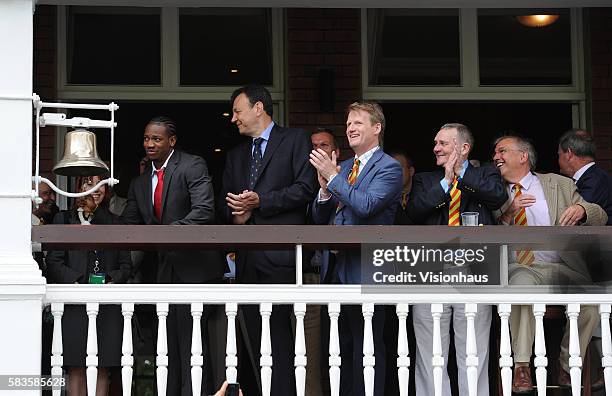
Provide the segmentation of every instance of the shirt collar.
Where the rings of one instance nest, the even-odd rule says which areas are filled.
[[[174,150],[172,150],[168,156],[166,160],[162,166],[161,169],[163,169],[168,166],[167,165],[171,157],[174,152]],[[154,175],[157,170],[153,161],[151,161],[152,169],[151,175]]]
[[[589,168],[595,164],[594,162],[589,162],[589,163],[580,168],[574,175],[573,177],[574,181],[578,181],[582,176]]]
[[[269,141],[270,135],[275,123],[272,121],[266,128],[259,137],[259,138],[263,138],[265,141]],[[253,141],[256,139],[254,136]]]
[[[375,147],[369,150],[360,156],[359,157],[355,156],[355,160],[356,159],[360,161],[360,168],[364,168],[363,167],[370,159],[376,150],[378,150],[380,146],[375,146]]]
[[[528,172],[519,182],[518,184],[520,184],[522,188],[520,189],[523,190],[529,190],[531,186],[531,185],[536,177],[532,172]],[[513,191],[515,184],[511,184],[510,186],[510,190]]]

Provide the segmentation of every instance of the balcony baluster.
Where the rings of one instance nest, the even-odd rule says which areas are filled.
[[[543,320],[546,309],[546,304],[533,304],[533,312],[535,319],[535,339],[534,354],[535,352],[534,365],[536,368],[536,382],[538,395],[542,396],[546,395],[547,377],[547,366],[548,360],[546,356],[546,351]]]
[[[296,392],[297,396],[305,396],[306,376],[306,367],[307,363],[306,348],[304,329],[304,318],[306,311],[306,304],[302,303],[294,303],[294,309],[296,320],[295,358],[295,364]]]
[[[53,316],[53,332],[52,341],[51,374],[58,377],[62,375],[63,358],[62,329],[61,323],[64,310],[64,303],[51,303],[51,312]],[[61,387],[56,387],[52,390],[53,396],[60,396],[61,392]]]
[[[201,320],[203,312],[203,303],[191,303],[191,312],[193,320],[192,323],[192,336],[191,351],[192,355],[191,360],[191,373],[192,395],[201,395],[202,373],[202,367],[203,363],[202,348]]]
[[[398,319],[398,345],[397,352],[398,356],[397,361],[399,386],[400,396],[408,396],[409,376],[410,359],[409,354],[409,348],[407,336],[407,327],[406,322],[409,309],[409,304],[402,303],[396,305],[396,312]]]
[[[167,318],[169,311],[169,303],[158,303],[156,307],[158,318],[157,358],[156,360],[157,366],[156,372],[157,374],[157,388],[159,396],[166,396],[168,369],[168,359],[167,352],[168,354],[167,335]]]
[[[341,362],[339,340],[338,321],[341,308],[339,303],[330,303],[328,306],[328,312],[330,320],[329,363],[329,372],[331,396],[339,396],[340,392],[340,370]]]
[[[123,396],[130,396],[131,394],[134,357],[133,359],[132,326],[132,319],[134,311],[134,303],[122,303],[122,312],[124,321],[123,326],[122,351],[121,366],[122,364],[122,388]]]

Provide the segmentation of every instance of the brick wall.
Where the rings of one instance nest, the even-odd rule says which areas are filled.
[[[34,26],[33,30],[34,38],[34,61],[33,80],[34,92],[38,94],[43,101],[55,101],[57,89],[56,84],[56,6],[49,6],[37,5],[34,16]],[[41,174],[49,176],[54,163],[55,139],[55,128],[51,127],[41,128],[40,154],[41,158],[40,164],[41,170]],[[34,168],[35,153],[33,151],[33,166]],[[34,133],[32,138],[35,139]]]
[[[590,69],[591,75],[591,94],[592,124],[593,134],[596,140],[598,148],[597,156],[599,164],[609,171],[612,171],[612,8],[591,8],[589,14],[591,61]]]
[[[289,125],[311,131],[318,127],[331,127],[339,138],[339,142],[343,158],[349,154],[347,141],[345,137],[345,109],[347,105],[361,98],[360,69],[361,58],[360,47],[360,11],[356,9],[287,9],[288,70],[287,89]],[[321,68],[332,68],[334,73],[335,98],[333,111],[325,112],[321,110],[319,102],[319,72]]]

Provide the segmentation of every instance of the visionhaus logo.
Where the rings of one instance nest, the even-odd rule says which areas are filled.
[[[459,285],[463,286],[494,285],[500,285],[499,268],[500,258],[498,246],[493,246],[474,244],[453,244],[444,245],[407,244],[403,245],[362,245],[361,254],[361,262],[362,284],[367,285]]]

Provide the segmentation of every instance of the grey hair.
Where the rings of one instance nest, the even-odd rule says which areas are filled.
[[[536,170],[537,156],[534,146],[532,142],[526,138],[516,135],[505,135],[500,137],[495,140],[494,145],[495,147],[502,139],[513,139],[518,147],[519,150],[528,154],[528,158],[530,166],[530,170],[532,171]]]
[[[457,129],[457,134],[462,143],[468,143],[470,147],[470,152],[474,146],[474,139],[472,134],[468,127],[462,124],[458,123],[446,123],[440,128],[441,130],[448,129]]]
[[[571,149],[573,153],[579,157],[586,157],[594,159],[596,151],[596,144],[586,131],[579,129],[571,129],[564,133],[559,140],[559,146],[564,153]]]

